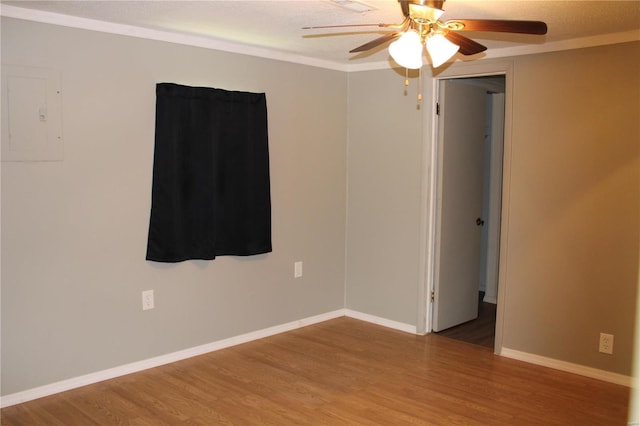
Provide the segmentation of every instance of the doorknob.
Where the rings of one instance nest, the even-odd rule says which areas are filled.
[[[479,217],[476,220],[476,225],[479,226],[483,226],[485,222]]]

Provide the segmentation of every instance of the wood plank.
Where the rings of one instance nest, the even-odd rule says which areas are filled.
[[[302,424],[351,425],[355,424],[504,425],[557,424],[626,425],[629,388],[496,356],[487,348],[436,335],[417,336],[348,318],[340,318],[293,331],[92,385],[2,409],[0,419],[2,426],[39,425],[121,425]]]

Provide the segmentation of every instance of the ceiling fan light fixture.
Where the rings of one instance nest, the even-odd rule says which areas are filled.
[[[427,51],[431,59],[433,68],[437,68],[445,63],[458,52],[461,47],[447,40],[443,34],[439,32],[435,32],[428,36],[425,42]]]
[[[408,30],[397,40],[389,45],[389,52],[394,61],[401,66],[408,69],[418,69],[422,67],[423,63],[422,57],[423,47],[420,35],[414,30]]]

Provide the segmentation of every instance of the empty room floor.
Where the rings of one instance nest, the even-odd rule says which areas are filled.
[[[263,339],[2,409],[0,422],[4,426],[29,425],[213,425],[217,424],[280,425],[304,424],[317,425],[453,425],[626,425],[629,388],[494,355],[488,348],[435,335],[418,336],[343,317]]]

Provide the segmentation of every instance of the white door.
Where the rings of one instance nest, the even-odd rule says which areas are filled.
[[[504,135],[505,93],[495,93],[490,95],[491,101],[491,115],[490,168],[489,176],[488,211],[484,228],[487,232],[486,250],[485,291],[484,302],[497,304],[499,260],[500,228],[501,222],[502,176]]]
[[[439,192],[438,227],[438,241],[436,249],[436,267],[433,321],[433,331],[440,331],[473,319],[477,318],[478,310],[481,233],[483,162],[486,122],[486,90],[482,87],[470,85],[454,80],[441,80],[439,90],[439,103],[438,142],[441,155]]]

